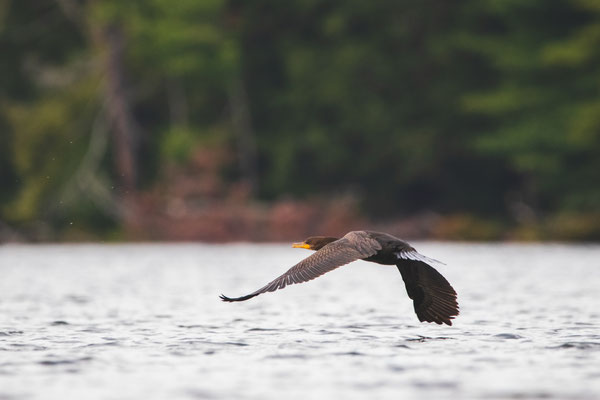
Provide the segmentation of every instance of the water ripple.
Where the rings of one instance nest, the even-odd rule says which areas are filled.
[[[64,365],[79,364],[90,361],[94,358],[91,357],[80,357],[82,358],[68,359],[50,359],[39,361],[38,364],[48,366],[55,366]]]
[[[570,349],[589,350],[591,349],[596,350],[600,350],[600,342],[568,342],[555,346],[550,346],[546,348],[553,349]]]
[[[195,245],[71,246],[0,246],[0,400],[83,398],[93,400],[126,398],[149,400],[203,398],[223,400],[341,398],[407,399],[496,398],[520,399],[541,398],[587,400],[599,398],[600,339],[598,305],[600,301],[600,246],[473,244],[421,243],[418,250],[449,262],[442,272],[457,290],[462,312],[451,327],[418,322],[397,268],[355,263],[309,283],[297,285],[235,305],[223,303],[213,295],[224,290],[241,293],[281,273],[284,265],[294,265],[301,256],[286,246],[237,244],[230,246]]]

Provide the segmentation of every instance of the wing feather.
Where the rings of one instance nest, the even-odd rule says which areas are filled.
[[[397,253],[397,257],[400,259],[419,261],[421,261],[427,264],[434,265],[446,265],[442,262],[425,256],[419,253],[412,247],[407,248],[402,250]]]
[[[398,262],[397,266],[403,278],[409,296],[413,301],[414,309],[420,321],[433,322],[440,324],[444,323],[448,325],[452,325],[452,319],[459,314],[459,310],[456,292],[449,283],[439,272],[429,265],[422,261],[409,259],[403,259]]]
[[[354,244],[345,237],[334,242],[330,243],[318,251],[303,260],[291,268],[285,273],[261,288],[247,295],[235,298],[231,298],[223,295],[220,296],[223,301],[232,302],[247,300],[264,293],[273,291],[284,288],[288,285],[306,282],[314,279],[341,266],[365,257],[365,249],[358,250],[352,245]],[[373,249],[372,252],[374,255],[377,250]]]

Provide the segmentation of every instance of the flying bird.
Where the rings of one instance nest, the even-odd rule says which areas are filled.
[[[235,298],[231,298],[224,295],[219,296],[223,301],[230,302],[244,301],[264,293],[282,289],[288,285],[309,281],[350,262],[357,260],[363,260],[386,265],[396,265],[403,279],[409,298],[413,300],[414,309],[419,320],[423,322],[452,325],[452,319],[459,314],[456,292],[449,283],[431,264],[444,264],[436,260],[431,259],[419,253],[406,242],[386,233],[367,231],[351,231],[341,238],[318,236],[310,237],[301,243],[294,243],[293,247],[314,250],[315,252],[263,287],[247,295]]]

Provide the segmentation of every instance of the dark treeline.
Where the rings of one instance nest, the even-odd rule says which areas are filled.
[[[291,199],[324,207],[326,199],[353,204],[354,216],[378,223],[418,215],[436,215],[443,221],[437,237],[565,239],[600,239],[600,2],[593,0],[542,0],[520,1],[470,0],[339,1],[115,0],[3,0],[0,9],[0,235],[41,239],[71,238],[84,232],[94,238],[113,236],[125,226],[148,230],[139,220],[164,213],[163,226],[169,218],[180,221],[195,212],[215,216],[216,205],[228,204],[238,211],[251,204],[267,208]],[[199,217],[195,223],[218,224]]]

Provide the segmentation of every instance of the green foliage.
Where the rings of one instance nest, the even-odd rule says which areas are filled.
[[[69,91],[61,91],[57,93],[50,93],[27,105],[15,104],[5,108],[5,114],[12,128],[17,132],[13,140],[13,160],[16,173],[22,181],[18,195],[8,206],[10,210],[9,219],[17,221],[26,221],[41,217],[49,205],[48,199],[57,200],[61,188],[72,175],[75,168],[86,148],[90,125],[93,118],[93,109],[89,104],[97,85],[94,81],[71,86]]]
[[[258,199],[276,199],[289,193],[298,197],[352,193],[359,198],[366,214],[379,217],[432,210],[459,216],[446,230],[500,238],[502,230],[519,221],[514,204],[524,204],[534,217],[556,214],[555,222],[600,210],[600,6],[593,0],[362,1],[319,1],[161,0],[0,2],[0,141],[0,219],[17,223],[53,219],[51,211],[68,186],[90,147],[92,130],[105,113],[106,73],[99,65],[105,51],[95,35],[108,26],[121,27],[126,41],[126,95],[141,131],[139,162],[142,183],[150,185],[161,178],[161,165],[170,162],[186,164],[194,150],[209,143],[243,153],[232,100],[244,100],[257,149]],[[59,228],[74,215],[85,215],[90,225],[113,229],[106,211],[80,193],[72,208],[62,210]],[[112,169],[110,143],[97,162],[97,177],[102,186],[111,187],[120,172]],[[569,237],[590,237],[596,231],[578,222]],[[231,183],[241,175],[234,156],[223,179]],[[76,5],[75,14],[58,3]]]
[[[82,74],[82,65],[75,63],[72,69],[71,60],[80,51],[81,37],[76,28],[56,6],[55,1],[42,0],[38,2],[0,2],[0,52],[3,56],[0,65],[0,157],[0,220],[12,222],[29,223],[46,216],[49,205],[55,199],[73,164],[81,156],[90,124],[89,113],[94,109],[90,107],[97,86]]]
[[[137,44],[131,47],[131,55],[142,68],[148,65],[170,77],[205,77],[207,81],[213,84],[226,84],[239,65],[236,40],[223,28],[223,0],[202,1],[186,0],[175,2],[160,0],[139,2],[136,8],[131,10],[121,2],[116,2],[115,7],[120,8],[118,15],[126,15],[127,21],[126,26],[131,42]]]
[[[166,160],[172,160],[179,163],[182,163],[188,160],[196,141],[193,133],[188,130],[180,128],[176,128],[164,134],[163,144],[161,145],[162,153],[162,157]]]
[[[526,3],[529,11],[523,12],[523,3],[504,4],[502,17],[498,22],[502,29],[462,42],[470,49],[485,55],[496,69],[497,84],[481,93],[468,94],[462,98],[465,112],[487,115],[488,123],[475,144],[478,151],[504,158],[513,170],[526,178],[531,189],[524,195],[529,203],[547,211],[561,209],[597,211],[600,187],[590,183],[598,179],[599,164],[600,132],[598,100],[600,93],[600,13],[596,4],[578,1],[568,2],[552,2]],[[517,23],[525,17],[530,23]]]

